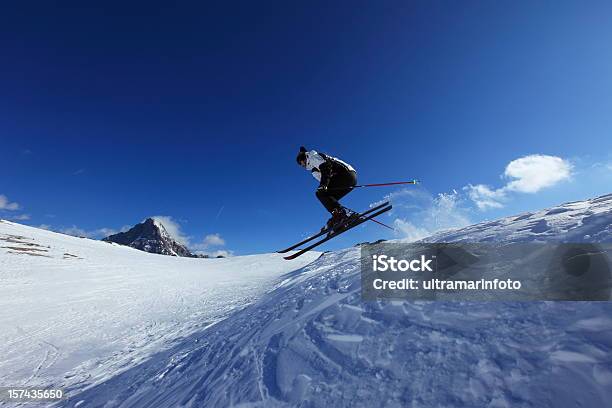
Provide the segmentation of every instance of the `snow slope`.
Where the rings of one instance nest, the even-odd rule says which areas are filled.
[[[294,262],[287,262],[277,255],[268,254],[218,259],[180,258],[147,253],[115,244],[68,236],[0,220],[0,384],[4,386],[60,386],[76,390],[102,382],[144,361],[151,355],[171,347],[183,338],[212,324],[253,302],[278,285],[280,276],[307,264],[320,255],[314,253]]]
[[[458,230],[442,232],[422,240],[428,242],[457,242],[461,241],[480,242],[562,242],[583,243],[612,242],[612,225],[610,217],[610,212],[612,208],[612,194],[602,196],[588,200],[565,203],[556,207],[534,212],[529,212],[493,221],[476,224]]]
[[[284,274],[282,285],[250,306],[233,314],[215,326],[195,332],[173,347],[122,373],[65,401],[61,406],[150,407],[300,406],[308,407],[605,407],[612,401],[612,304],[608,302],[422,302],[392,301],[362,302],[360,298],[359,254],[357,247],[327,254],[299,270]],[[597,242],[610,241],[610,225],[612,221],[612,195],[592,200],[569,204],[533,214],[525,214],[434,236],[431,240],[449,240],[528,242],[538,240]]]

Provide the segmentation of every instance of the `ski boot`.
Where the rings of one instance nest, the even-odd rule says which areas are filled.
[[[329,228],[328,236],[341,230],[350,224],[357,219],[359,215],[355,212],[347,208],[343,207],[339,207],[332,212],[332,217],[328,221],[326,227]]]
[[[345,215],[344,220],[344,225],[345,227],[352,224],[354,222],[359,218],[359,213],[356,212],[345,207],[341,208],[343,209]]]
[[[326,223],[321,229],[321,231],[327,230],[330,234],[333,229],[334,225],[337,225],[341,216],[340,213],[335,210],[332,212],[332,216],[328,219]]]

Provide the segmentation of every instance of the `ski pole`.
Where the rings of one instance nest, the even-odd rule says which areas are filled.
[[[392,230],[395,231],[395,228],[392,227],[377,220],[373,218],[371,218],[370,221],[372,221],[382,226]]]
[[[382,226],[392,230],[395,231],[396,231],[395,228],[392,227],[375,219],[376,218],[370,218],[369,220],[374,222]],[[353,211],[352,209],[351,211]],[[371,212],[371,209],[370,210]]]
[[[419,182],[418,180],[414,179],[413,180],[407,181],[392,182],[386,183],[380,183],[368,184],[356,185],[351,188],[354,188],[370,187],[387,186],[393,185],[412,184],[418,184]]]
[[[420,183],[420,181],[415,179],[413,180],[396,182],[384,183],[364,184],[352,186],[351,189],[367,187],[374,187],[387,186],[398,185],[413,184],[415,185]],[[328,188],[328,190],[338,190],[345,189],[350,187],[333,187],[332,188]]]

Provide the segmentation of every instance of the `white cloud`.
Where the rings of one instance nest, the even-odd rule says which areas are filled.
[[[213,234],[209,234],[205,236],[201,242],[192,245],[193,249],[201,251],[205,251],[211,248],[218,247],[223,247],[226,243],[219,233],[215,233]]]
[[[12,211],[17,210],[21,207],[18,203],[14,202],[10,202],[6,196],[4,195],[0,195],[0,210],[7,210]]]
[[[221,250],[216,250],[211,252],[207,251],[195,251],[195,254],[200,255],[205,255],[212,258],[215,258],[219,256],[225,257],[229,257],[233,256],[233,251],[229,250],[223,250],[219,249]]]
[[[24,220],[28,220],[31,218],[29,214],[22,214],[10,217],[9,218],[13,220],[23,221]]]
[[[93,230],[85,230],[74,225],[66,228],[59,228],[58,232],[68,235],[96,239],[103,238],[117,233],[116,229],[108,228],[101,228]],[[50,226],[42,224],[39,228],[49,229],[53,230]]]
[[[508,193],[536,193],[541,190],[555,185],[562,181],[567,180],[571,177],[573,168],[572,164],[562,158],[554,156],[536,154],[526,156],[513,160],[507,165],[503,175],[505,178],[510,179],[505,186],[497,189],[493,189],[485,185],[481,184],[474,185],[470,184],[463,188],[467,193],[469,197],[476,205],[480,210],[484,210],[503,207],[504,201],[508,199]]]
[[[530,155],[511,161],[507,166],[504,173],[505,176],[514,180],[508,183],[505,188],[509,191],[513,191],[527,193],[535,193],[546,187],[550,187],[562,181],[570,178],[573,166],[567,161],[559,157],[544,155]]]
[[[74,236],[81,237],[90,237],[90,233],[84,230],[73,225],[73,226],[65,228],[62,228],[58,231],[64,234]]]
[[[183,233],[180,225],[173,217],[169,216],[158,216],[160,215],[151,217],[162,224],[166,230],[174,240],[183,245],[188,246],[190,245],[190,241],[188,236]]]
[[[119,232],[124,232],[131,228],[130,226],[124,226],[118,231],[113,228],[107,228],[105,227],[97,229],[91,230],[86,230],[73,225],[69,227],[60,227],[56,228],[48,224],[41,224],[37,226],[37,228],[62,233],[68,235],[79,237],[84,237],[94,239],[99,239],[104,238],[110,235],[113,235]]]
[[[224,247],[226,243],[219,233],[215,233],[206,235],[201,242],[193,245],[191,247],[195,252],[197,254],[202,255],[206,255],[210,257],[222,256],[226,257],[234,255],[232,250],[223,249],[218,247]]]
[[[463,188],[467,193],[469,197],[477,206],[480,210],[484,210],[492,208],[499,208],[504,206],[501,202],[505,197],[505,193],[502,189],[496,190],[492,190],[487,186],[482,184],[474,185],[469,184],[469,185]]]
[[[161,223],[170,235],[178,242],[184,245],[196,254],[207,255],[211,257],[215,257],[219,255],[226,256],[233,256],[233,251],[219,248],[219,247],[224,247],[226,243],[219,233],[209,234],[205,236],[201,242],[197,243],[193,243],[191,238],[183,232],[179,223],[172,216],[153,216],[152,218]],[[211,250],[211,248],[217,248],[216,250]]]
[[[217,251],[212,252],[211,256],[218,257],[218,256],[229,257],[233,256],[233,251],[229,250],[215,250]]]
[[[93,231],[94,235],[102,238],[118,233],[118,231],[114,229],[110,228],[101,228]]]
[[[216,234],[210,234],[204,237],[203,243],[208,247],[215,246],[224,246],[225,242],[223,238],[222,239],[219,233],[214,233]]]

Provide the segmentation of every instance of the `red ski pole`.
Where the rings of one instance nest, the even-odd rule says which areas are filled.
[[[414,184],[418,184],[421,182],[415,179],[414,180],[385,183],[363,184],[350,187],[351,189],[367,187],[375,187],[386,186],[399,185]],[[335,187],[331,188],[328,188],[328,190],[338,190],[348,188],[346,187]]]
[[[419,182],[418,180],[414,179],[415,180],[384,183],[380,183],[368,184],[356,185],[352,188],[370,187],[389,186],[393,185],[412,184],[418,184]]]
[[[372,221],[382,226],[392,230],[395,231],[395,228],[392,227],[377,220],[373,218],[371,218],[370,221]]]

